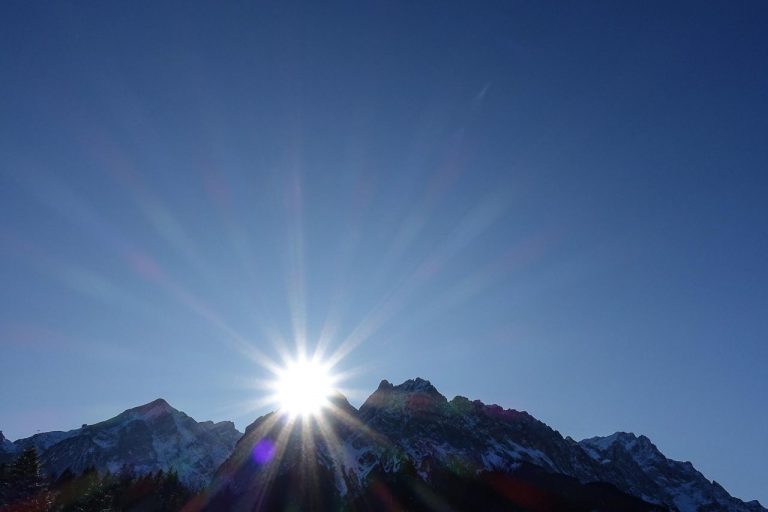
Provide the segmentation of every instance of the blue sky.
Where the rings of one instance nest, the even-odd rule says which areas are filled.
[[[579,438],[625,430],[649,435],[668,456],[689,461],[740,498],[768,501],[765,442],[768,347],[768,38],[765,2],[714,3],[592,2],[553,4],[515,2],[374,4],[138,2],[12,3],[0,5],[0,424],[9,439],[100,420],[160,396],[197,419],[234,419],[241,429],[267,409],[247,406],[260,397],[250,384],[269,373],[244,353],[249,345],[272,358],[304,336],[309,346],[324,338],[330,351],[349,346],[338,368],[353,371],[346,382],[352,403],[358,406],[382,379],[428,378],[449,398],[458,394],[530,412],[564,434]]]

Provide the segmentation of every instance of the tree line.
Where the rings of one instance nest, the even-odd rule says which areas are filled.
[[[148,511],[177,512],[186,506],[195,510],[194,503],[201,498],[200,494],[186,486],[175,471],[160,471],[139,475],[126,465],[115,473],[101,473],[91,466],[78,475],[68,469],[56,476],[47,476],[43,474],[40,460],[35,447],[28,447],[13,462],[0,464],[0,512],[105,512],[129,510],[139,512]]]

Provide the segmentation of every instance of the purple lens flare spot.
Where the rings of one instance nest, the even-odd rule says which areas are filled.
[[[257,442],[252,451],[252,457],[256,463],[262,465],[267,463],[274,457],[275,451],[275,444],[271,439],[263,438]]]

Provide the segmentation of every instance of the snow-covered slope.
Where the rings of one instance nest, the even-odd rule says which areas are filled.
[[[583,440],[579,443],[591,457],[609,470],[605,474],[607,480],[624,490],[647,500],[662,503],[681,512],[727,511],[740,512],[762,512],[766,510],[756,501],[746,503],[732,496],[716,482],[707,480],[690,462],[681,462],[667,459],[648,438],[642,435],[638,436],[631,433],[618,432],[606,437],[595,437]]]
[[[340,395],[320,423],[294,423],[276,412],[260,418],[246,429],[233,454],[220,468],[214,481],[213,495],[225,495],[247,508],[273,499],[262,491],[274,480],[281,480],[287,488],[301,484],[306,464],[313,464],[313,472],[326,475],[337,494],[348,500],[369,492],[384,475],[413,474],[428,488],[445,485],[445,474],[475,478],[479,475],[517,475],[540,471],[532,482],[542,482],[541,474],[559,475],[567,479],[555,484],[547,480],[543,487],[549,497],[561,486],[565,493],[577,492],[604,505],[607,499],[617,499],[631,510],[676,510],[680,512],[730,511],[741,512],[766,512],[757,502],[744,503],[732,497],[720,486],[707,480],[688,463],[668,461],[646,437],[623,434],[577,442],[560,434],[529,414],[459,397],[449,401],[427,381],[417,378],[395,386],[385,380],[357,411]],[[644,501],[630,502],[614,495],[619,489]]]
[[[205,486],[218,466],[229,456],[236,442],[241,435],[231,422],[198,422],[172,407],[162,398],[147,404],[128,410],[106,421],[65,432],[42,433],[13,443],[17,452],[30,445],[34,445],[40,454],[44,469],[49,473],[57,475],[68,468],[77,473],[91,466],[100,470],[119,471],[124,465],[139,473],[161,470],[176,470],[183,482],[195,487]]]

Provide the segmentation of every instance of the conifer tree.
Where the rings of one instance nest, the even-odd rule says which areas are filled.
[[[48,489],[47,483],[42,474],[40,461],[35,446],[28,446],[9,468],[7,480],[8,490],[5,501],[10,506],[8,510],[28,512],[44,512],[50,509],[54,498]]]

